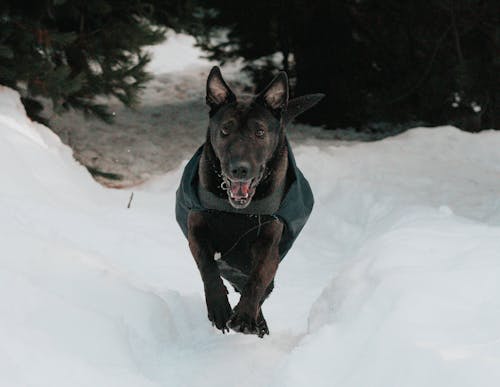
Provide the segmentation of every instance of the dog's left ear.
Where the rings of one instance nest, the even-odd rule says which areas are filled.
[[[262,102],[268,108],[273,111],[280,111],[286,108],[288,103],[288,78],[285,72],[281,71],[259,95],[258,94],[257,100]]]

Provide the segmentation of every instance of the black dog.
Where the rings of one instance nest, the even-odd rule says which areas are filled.
[[[262,304],[273,288],[273,281],[279,262],[283,259],[306,222],[313,207],[313,197],[308,183],[296,165],[285,134],[285,127],[294,117],[316,104],[324,95],[319,94],[309,95],[288,101],[288,82],[286,74],[282,72],[257,96],[237,99],[223,79],[218,67],[214,67],[208,76],[206,101],[211,110],[206,142],[195,154],[186,167],[176,196],[176,218],[188,240],[190,249],[203,279],[209,320],[223,333],[230,328],[239,332],[256,334],[262,337],[270,332],[261,310]],[[223,284],[221,276],[228,280],[241,295],[240,300],[233,311],[227,299],[227,290]]]

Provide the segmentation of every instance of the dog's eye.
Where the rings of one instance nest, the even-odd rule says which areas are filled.
[[[229,131],[227,127],[222,127],[220,131],[221,136],[225,137],[229,135]]]
[[[257,129],[255,133],[256,137],[262,138],[263,137],[265,133],[263,129]]]

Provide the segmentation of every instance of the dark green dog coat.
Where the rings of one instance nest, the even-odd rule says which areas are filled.
[[[285,193],[277,210],[271,213],[266,214],[274,217],[280,220],[285,226],[279,247],[280,259],[283,259],[293,244],[307,221],[313,207],[314,199],[309,183],[297,166],[288,142],[288,168],[293,180],[288,189]],[[184,234],[187,238],[188,232],[187,220],[189,211],[220,211],[220,207],[215,205],[211,209],[203,205],[199,197],[199,189],[198,168],[203,149],[203,145],[196,152],[186,166],[183,173],[180,185],[176,193],[176,219]],[[251,215],[246,212],[228,207],[228,212],[237,213],[243,213],[247,216]]]

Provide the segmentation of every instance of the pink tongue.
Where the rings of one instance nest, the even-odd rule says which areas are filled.
[[[250,182],[231,182],[231,188],[230,186],[232,196],[235,198],[245,198],[248,196],[248,192],[250,187]]]

